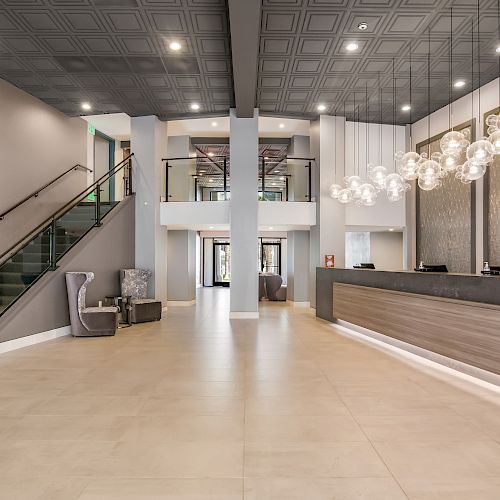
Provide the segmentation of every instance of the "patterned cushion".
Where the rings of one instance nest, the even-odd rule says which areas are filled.
[[[152,271],[139,269],[125,269],[123,272],[123,277],[121,285],[121,290],[122,296],[127,296],[134,300],[147,298],[147,284],[149,279],[152,275]]]
[[[82,313],[90,313],[107,312],[116,313],[118,312],[118,308],[113,306],[111,307],[88,307],[82,310]]]
[[[131,302],[131,304],[144,304],[153,303],[160,302],[154,299],[132,299]]]

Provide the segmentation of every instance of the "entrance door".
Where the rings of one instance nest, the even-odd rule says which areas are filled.
[[[114,167],[115,143],[113,139],[98,131],[96,131],[94,139],[94,180],[97,180],[103,176]],[[115,188],[115,176],[101,184],[101,202],[107,203],[114,200]]]
[[[218,242],[214,241],[213,256],[214,254],[214,271],[213,286],[224,286],[228,287],[230,284],[231,261],[230,244],[229,242]]]
[[[266,273],[272,273],[281,275],[281,242],[279,241],[268,242],[261,239],[260,252],[259,258],[260,262],[260,268],[261,272]]]

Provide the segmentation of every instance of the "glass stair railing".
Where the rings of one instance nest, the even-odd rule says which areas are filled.
[[[101,221],[123,198],[132,194],[132,178],[131,155],[125,159],[63,207],[0,257],[0,316],[11,306],[40,278],[48,271],[56,269],[58,260],[94,227],[101,225]],[[114,195],[116,175],[120,172],[124,172],[123,197]],[[104,194],[107,200],[103,201]]]

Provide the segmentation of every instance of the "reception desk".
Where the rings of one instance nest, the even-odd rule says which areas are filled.
[[[317,268],[316,281],[316,316],[332,322],[344,322],[410,345],[469,366],[495,374],[500,376],[500,277],[449,273],[392,272],[372,270],[365,270]]]

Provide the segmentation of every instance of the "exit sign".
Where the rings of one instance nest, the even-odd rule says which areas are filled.
[[[88,133],[91,135],[95,135],[95,127],[90,123],[88,123]]]

